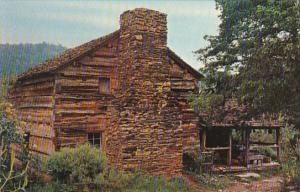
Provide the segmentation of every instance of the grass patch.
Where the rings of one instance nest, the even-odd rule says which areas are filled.
[[[140,174],[136,174],[130,182],[127,188],[121,191],[132,192],[182,192],[187,192],[191,191],[191,189],[187,184],[184,179],[179,177],[175,178],[168,179],[162,176],[149,176]]]
[[[275,168],[277,169],[266,170],[268,171],[263,171],[259,172],[259,173],[261,177],[261,179],[266,178],[267,178],[271,177],[275,175],[279,175],[281,172],[279,168]]]
[[[180,177],[168,179],[162,176],[152,176],[146,175],[139,173],[132,174],[125,174],[114,176],[110,180],[106,180],[106,185],[98,185],[92,184],[84,186],[85,185],[71,184],[65,184],[58,182],[44,183],[32,184],[28,190],[30,192],[75,192],[79,191],[106,192],[191,192],[192,190],[188,185],[184,179]]]
[[[197,176],[200,184],[202,184],[200,185],[209,189],[219,190],[223,190],[227,188],[230,184],[233,179],[233,177],[229,175],[220,175],[207,173],[203,173]]]

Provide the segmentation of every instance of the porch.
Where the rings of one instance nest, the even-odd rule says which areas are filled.
[[[204,165],[211,170],[210,171],[223,173],[230,172],[257,171],[270,170],[280,166],[280,126],[276,125],[262,126],[263,125],[253,126],[245,125],[235,126],[234,125],[222,125],[218,125],[203,127],[200,132],[201,144],[201,154],[206,156]],[[265,137],[261,137],[259,134],[263,135]]]
[[[228,166],[228,165],[217,164],[213,166],[212,165],[211,172],[218,173],[234,173],[250,171],[252,172],[255,171],[266,171],[275,169],[280,167],[280,163],[276,162],[272,162],[268,163],[264,163],[260,166],[250,165],[247,167],[243,166],[233,165]]]

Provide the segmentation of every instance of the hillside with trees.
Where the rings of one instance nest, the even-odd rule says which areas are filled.
[[[3,97],[5,95],[9,82],[14,79],[15,76],[40,63],[47,59],[51,58],[67,49],[61,45],[56,45],[43,42],[44,43],[33,44],[29,43],[21,44],[0,44],[0,88],[1,92],[0,93],[0,97]]]
[[[43,42],[44,43],[33,44],[29,43],[21,44],[0,44],[0,76],[6,76],[12,74],[18,74],[37,64],[58,54],[67,49],[61,45],[56,45]]]

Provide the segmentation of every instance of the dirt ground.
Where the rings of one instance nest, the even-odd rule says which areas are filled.
[[[188,178],[188,179],[196,192],[200,191],[209,192],[280,192],[281,187],[282,183],[282,178],[279,176],[271,176],[271,177],[259,179],[259,180],[248,182],[236,181],[232,181],[232,184],[227,188],[223,190],[219,189],[220,190],[216,190],[208,189],[199,185],[193,178],[189,177]]]
[[[278,176],[273,176],[268,178],[267,178],[256,181],[253,181],[249,183],[239,182],[237,182],[225,190],[222,191],[225,192],[279,192],[281,188],[282,180],[282,178]]]

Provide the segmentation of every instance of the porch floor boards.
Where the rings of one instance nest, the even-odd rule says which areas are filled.
[[[276,162],[271,162],[269,163],[262,163],[262,165],[249,165],[249,167],[233,165],[232,166],[222,165],[214,164],[211,169],[212,172],[217,173],[235,173],[239,172],[254,171],[263,171],[268,170],[275,169],[280,167],[280,164]]]

